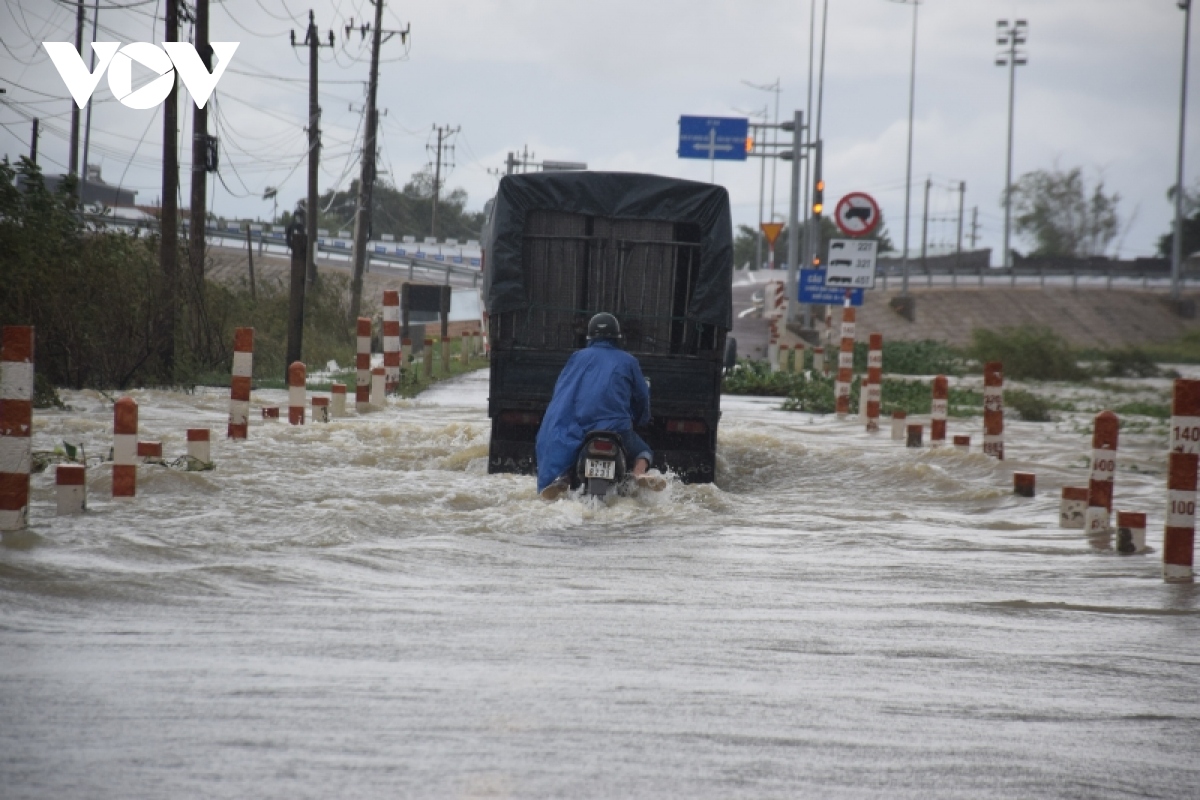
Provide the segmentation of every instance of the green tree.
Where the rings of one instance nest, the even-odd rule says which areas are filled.
[[[1065,172],[1057,169],[1039,170],[1023,174],[1011,188],[1015,231],[1033,241],[1032,255],[1082,257],[1104,254],[1120,229],[1117,208],[1120,198],[1117,193],[1105,194],[1103,180],[1090,187],[1079,167]],[[1002,193],[1001,207],[1005,199]]]
[[[385,178],[379,178],[375,184],[372,201],[372,234],[376,239],[384,232],[396,236],[412,235],[421,239],[431,234],[433,201],[432,196],[432,178],[425,171],[414,174],[402,189],[398,189]],[[468,195],[462,188],[456,188],[439,196],[437,234],[438,238],[478,239],[484,220],[482,212],[470,212],[466,210]],[[332,230],[351,230],[357,205],[358,181],[354,180],[346,191],[326,193],[319,198],[318,226]]]
[[[1183,244],[1182,252],[1185,259],[1189,254],[1200,251],[1200,181],[1191,191],[1185,190],[1183,200],[1182,238]],[[1170,230],[1158,239],[1158,253],[1160,257],[1171,258],[1174,239],[1173,216]],[[1173,186],[1167,193],[1174,210],[1175,189]]]

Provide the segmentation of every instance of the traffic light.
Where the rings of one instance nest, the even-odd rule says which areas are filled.
[[[823,179],[818,179],[815,185],[813,203],[812,209],[813,215],[819,217],[823,211],[823,192],[825,187],[825,183]]]
[[[754,150],[754,140],[752,136],[747,136],[745,145],[745,149],[747,153],[752,153]]]

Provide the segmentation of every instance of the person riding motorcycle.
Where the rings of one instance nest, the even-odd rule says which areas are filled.
[[[554,500],[569,488],[569,473],[586,435],[594,430],[610,430],[618,435],[627,453],[634,456],[632,474],[639,486],[660,492],[667,485],[663,476],[646,474],[654,458],[651,449],[634,430],[634,426],[644,426],[650,422],[650,402],[649,389],[636,358],[620,349],[621,334],[618,320],[611,313],[601,312],[592,317],[588,325],[588,346],[571,356],[557,380],[553,395],[537,435],[538,492],[544,500]]]

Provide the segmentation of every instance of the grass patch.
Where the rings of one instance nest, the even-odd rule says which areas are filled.
[[[1020,380],[1082,381],[1089,377],[1077,362],[1077,354],[1071,350],[1066,341],[1048,328],[1027,326],[994,331],[987,329],[975,329],[972,333],[972,343],[967,353],[981,363],[992,361],[1002,362],[1005,377]]]

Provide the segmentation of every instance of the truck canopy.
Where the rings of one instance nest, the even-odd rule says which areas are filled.
[[[724,187],[653,175],[612,172],[553,172],[507,176],[501,180],[485,235],[485,291],[490,315],[526,310],[547,301],[543,285],[529,286],[551,277],[530,268],[529,235],[548,234],[560,240],[565,233],[582,239],[595,235],[595,223],[623,228],[622,244],[667,244],[670,239],[691,242],[685,294],[673,308],[688,323],[711,326],[728,331],[732,326],[732,293],[733,241],[728,195]],[[570,311],[561,304],[570,303],[580,313],[578,294],[573,290],[554,300],[560,311]],[[591,308],[621,313],[611,302],[594,297],[585,301]],[[669,226],[670,235],[638,233],[646,223]],[[565,229],[583,225],[572,235]],[[561,268],[547,261],[546,267]]]

